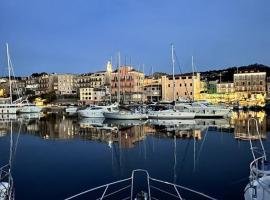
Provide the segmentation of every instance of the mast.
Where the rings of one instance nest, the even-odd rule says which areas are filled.
[[[118,52],[118,89],[117,98],[117,102],[120,103],[120,63],[121,65],[120,60],[120,52]]]
[[[143,104],[145,94],[144,93],[144,78],[145,80],[144,73],[144,63],[142,66],[143,77],[141,89],[141,103]]]
[[[194,103],[195,90],[194,81],[195,83],[194,78],[194,74],[195,76],[194,69],[194,64],[193,55],[192,58],[192,99]]]
[[[153,65],[151,68],[152,77],[151,75],[151,83],[150,88],[151,100],[151,104],[153,101],[153,96],[152,94],[153,90],[152,89],[153,85],[152,87],[153,79]]]
[[[171,52],[172,66],[173,70],[172,68],[173,78],[173,100],[175,103],[175,83],[174,70],[175,66],[174,53],[174,47],[172,43],[171,45]]]
[[[6,52],[7,56],[8,68],[9,79],[9,83],[10,97],[10,101],[11,105],[13,101],[12,98],[12,88],[11,84],[12,86],[11,79],[11,65],[10,61],[9,48],[8,43],[6,43]]]

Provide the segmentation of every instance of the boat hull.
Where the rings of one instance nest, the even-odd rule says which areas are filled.
[[[96,111],[92,110],[79,110],[78,113],[79,117],[90,118],[104,118],[103,114],[104,112],[104,110],[100,110]]]
[[[37,113],[41,112],[41,108],[40,108],[36,106],[23,106],[23,107],[18,109],[18,112],[21,113]]]
[[[137,120],[146,119],[149,117],[145,114],[137,113],[129,113],[113,112],[105,112],[104,115],[105,118],[108,119],[126,120]]]
[[[189,112],[172,111],[168,111],[164,110],[166,111],[155,111],[149,112],[148,117],[152,119],[194,119],[195,117],[195,113]]]

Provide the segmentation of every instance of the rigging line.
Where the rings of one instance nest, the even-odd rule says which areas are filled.
[[[9,170],[11,170],[12,159],[13,151],[13,129],[12,122],[11,120],[10,129],[10,147],[9,152],[10,150],[9,154],[10,152],[9,161],[9,168],[10,166]]]
[[[13,158],[12,162],[14,162],[14,158],[16,154],[17,150],[18,143],[21,131],[22,126],[22,122],[20,122],[19,128],[19,132],[18,132],[15,144],[13,152]]]
[[[199,159],[201,153],[206,139],[208,134],[209,126],[207,126],[207,129],[203,140],[198,153],[197,161],[198,163]]]
[[[9,59],[11,71],[14,78],[15,88],[16,88],[17,97],[20,98],[19,92],[18,88],[17,83],[15,80],[16,80],[14,70],[12,61],[9,55]]]
[[[182,69],[181,71],[181,66],[177,56],[175,52],[175,51],[174,49],[174,54],[176,62],[178,66],[180,73],[183,74]],[[187,88],[187,85],[185,79],[183,79],[185,88],[187,93],[188,97],[190,100],[190,102],[192,98],[191,98]]]

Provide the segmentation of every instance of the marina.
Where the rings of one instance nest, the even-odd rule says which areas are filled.
[[[209,199],[200,197],[179,188],[183,187],[206,195],[214,199],[244,199],[246,187],[249,183],[250,170],[249,166],[252,161],[249,139],[256,145],[261,137],[265,148],[269,149],[269,119],[265,112],[240,112],[233,112],[231,117],[226,119],[214,119],[168,120],[149,119],[143,120],[116,120],[101,118],[87,118],[67,117],[61,114],[29,115],[19,115],[15,118],[3,116],[1,122],[0,153],[0,166],[4,166],[9,159],[10,123],[13,123],[13,134],[16,139],[19,135],[18,145],[14,159],[12,174],[14,184],[16,199],[67,199],[81,192],[93,189],[100,186],[130,178],[134,170],[142,168],[142,173],[138,173],[134,179],[134,197],[151,194],[154,198],[157,193],[150,183],[151,189],[150,194],[143,182],[146,171],[151,179],[167,182],[171,184],[173,189],[175,184],[179,189],[179,195],[195,199]],[[165,199],[177,199],[177,192],[170,189],[163,185],[153,186],[166,191],[176,196],[171,196],[165,193],[158,193]],[[122,190],[121,195],[129,197],[131,188],[127,188],[127,192]],[[255,118],[258,122],[258,129],[253,121],[249,126],[249,118]],[[99,193],[88,193],[90,199]],[[33,187],[30,193],[25,191],[29,186]],[[137,186],[143,187],[143,193],[141,193]],[[260,136],[256,133],[257,128],[260,132]],[[45,187],[47,192],[42,194]],[[112,193],[108,190],[105,195]]]

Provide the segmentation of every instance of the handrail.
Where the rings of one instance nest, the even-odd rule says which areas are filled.
[[[178,188],[182,189],[205,198],[207,199],[216,200],[216,199],[205,194],[189,188],[179,185],[157,179],[150,177],[148,171],[143,169],[137,169],[132,171],[132,173],[131,177],[113,182],[87,190],[67,198],[64,200],[70,200],[85,194],[105,187],[104,191],[102,192],[102,196],[97,199],[101,200],[104,198],[124,190],[130,187],[131,189],[130,193],[130,197],[123,198],[125,199],[129,199],[133,200],[134,199],[134,195],[133,191],[134,187],[134,176],[136,172],[143,172],[146,174],[147,178],[147,182],[148,198],[149,200],[153,199],[157,199],[151,194],[151,190],[150,188],[156,189],[165,194],[175,196],[173,197],[177,198],[181,200],[184,199],[181,195],[179,190]],[[131,181],[131,185],[129,185],[115,191],[113,191],[109,194],[105,194],[108,190],[109,186],[113,185],[127,181]],[[176,193],[177,194],[172,194],[172,193],[159,188],[151,185],[150,180],[152,182],[161,183],[169,185],[173,187]]]
[[[65,200],[69,200],[85,194],[90,192],[104,187],[108,187],[108,186],[112,185],[126,181],[131,180],[131,176],[130,178],[124,179],[118,181],[112,182],[108,184],[103,185],[87,190],[72,196],[65,199]]]
[[[250,127],[250,123],[252,120],[255,121],[256,128],[256,132],[258,136],[262,150],[263,150],[263,156],[266,161],[267,159],[264,146],[262,142],[262,141],[258,126],[258,122],[257,119],[253,118],[250,118],[248,121],[248,130],[249,140],[250,146],[254,160],[256,159],[256,157],[254,151],[253,151],[255,147],[254,148],[251,140]]]

